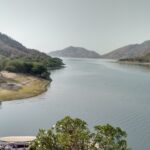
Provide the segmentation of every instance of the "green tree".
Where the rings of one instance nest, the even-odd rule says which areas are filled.
[[[93,138],[94,144],[93,142],[94,147],[98,147],[98,149],[103,150],[128,150],[126,139],[127,135],[126,132],[121,130],[121,128],[117,127],[115,128],[108,124],[106,125],[101,125],[95,126],[95,130],[96,132],[94,134],[94,140]]]
[[[31,74],[36,75],[43,78],[48,79],[49,79],[50,74],[47,69],[43,64],[35,63],[33,63],[33,66],[31,70]]]
[[[30,150],[57,150],[56,140],[56,136],[54,134],[52,129],[50,129],[47,131],[43,129],[40,129],[38,135],[37,133],[36,139],[35,141],[31,143],[30,148]]]
[[[56,125],[56,130],[57,136],[56,134],[58,144],[60,145],[63,150],[83,150],[88,149],[90,138],[90,133],[86,122],[80,119],[76,118],[74,119],[68,116],[63,119],[57,122]]]
[[[55,126],[47,131],[42,129],[43,130],[40,130],[35,141],[32,142],[30,146],[30,150],[129,150],[126,140],[127,135],[125,131],[123,131],[118,127],[115,128],[108,124],[106,125],[101,125],[95,126],[95,130],[94,132],[90,132],[85,121],[82,120],[77,118],[72,118],[68,116],[57,122]]]
[[[32,73],[35,74],[42,74],[42,73],[47,71],[47,68],[43,66],[43,65],[38,63],[34,63],[32,69]]]

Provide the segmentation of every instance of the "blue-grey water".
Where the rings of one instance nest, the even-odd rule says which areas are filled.
[[[53,125],[58,120],[62,118],[66,115],[70,115],[73,117],[78,117],[86,120],[91,128],[96,124],[104,124],[109,123],[115,126],[119,126],[128,133],[128,143],[133,150],[150,150],[150,75],[150,69],[134,65],[123,65],[110,62],[106,60],[82,59],[63,59],[67,67],[62,69],[53,71],[51,75],[53,80],[47,92],[37,97],[16,101],[2,102],[0,106],[0,136],[19,135],[35,135],[39,128],[47,128]]]

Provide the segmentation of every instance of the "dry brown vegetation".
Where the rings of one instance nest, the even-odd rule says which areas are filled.
[[[40,94],[46,91],[50,81],[43,79],[35,77],[30,75],[20,74],[12,73],[4,71],[2,72],[1,72],[3,76],[8,84],[20,85],[21,86],[17,89],[5,88],[1,86],[0,87],[0,101],[11,100],[21,99],[26,98],[32,97]]]

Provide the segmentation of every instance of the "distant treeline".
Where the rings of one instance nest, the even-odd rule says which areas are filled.
[[[141,63],[150,62],[150,53],[147,53],[142,56],[141,57],[129,58],[120,59],[119,61],[124,61],[137,62]]]
[[[145,62],[147,60],[143,60],[145,59],[138,57],[140,58],[136,57],[138,58],[126,58],[118,60],[120,61],[124,61],[137,62]]]
[[[0,70],[4,70],[17,73],[22,73],[29,74],[46,79],[50,79],[50,69],[57,68],[57,67],[61,67],[63,64],[61,59],[57,58],[46,57],[44,58],[37,58],[36,56],[31,58],[26,57],[18,58],[12,58],[4,57],[0,59]]]

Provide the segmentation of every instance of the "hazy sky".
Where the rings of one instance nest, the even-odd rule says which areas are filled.
[[[105,53],[112,50],[127,44],[136,43],[140,43],[146,40],[150,40],[150,0],[0,0],[0,31],[7,34],[20,42],[26,46],[30,48],[35,48],[45,52],[61,49],[71,45],[84,47],[91,50],[95,50],[101,53]]]

